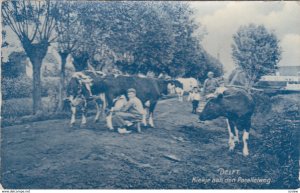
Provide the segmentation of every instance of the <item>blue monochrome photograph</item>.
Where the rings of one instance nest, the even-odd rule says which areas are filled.
[[[294,190],[299,188],[300,88],[300,1],[136,1],[6,0],[1,2],[1,140],[0,189],[181,189],[285,189]]]

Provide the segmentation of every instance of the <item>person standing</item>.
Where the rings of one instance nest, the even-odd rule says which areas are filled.
[[[192,113],[195,114],[197,113],[197,108],[198,108],[201,97],[200,92],[198,87],[193,87],[192,91],[189,94],[188,101],[192,101]]]
[[[207,75],[208,77],[205,81],[203,86],[203,90],[204,94],[206,97],[207,98],[209,98],[211,94],[213,94],[219,86],[218,80],[215,78],[214,77],[214,73],[210,71]]]

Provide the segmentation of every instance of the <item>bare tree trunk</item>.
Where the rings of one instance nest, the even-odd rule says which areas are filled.
[[[42,110],[41,85],[41,70],[42,60],[36,57],[31,60],[33,68],[33,96],[32,94],[33,100],[33,113],[36,114],[40,111]]]
[[[41,111],[42,111],[42,100],[41,93],[42,89],[41,80],[41,70],[42,62],[47,53],[48,48],[49,44],[47,41],[42,41],[39,43],[32,44],[27,42],[22,42],[23,44],[24,49],[32,64],[33,70],[33,93],[32,97],[33,101],[33,113],[36,114]]]
[[[59,52],[59,54],[61,58],[61,63],[62,61],[61,65],[60,76],[60,80],[59,97],[59,102],[58,109],[60,112],[63,108],[65,95],[65,72],[66,60],[69,54],[70,53]]]

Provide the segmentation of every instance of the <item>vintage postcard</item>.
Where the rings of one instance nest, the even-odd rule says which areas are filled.
[[[299,187],[300,76],[300,4],[296,1],[242,1],[100,1],[6,0],[1,2],[1,171],[0,185],[4,189],[218,189],[288,189],[296,192]]]

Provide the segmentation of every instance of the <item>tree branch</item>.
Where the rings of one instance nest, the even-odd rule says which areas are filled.
[[[4,19],[11,28],[16,34],[19,38],[20,40],[22,39],[22,35],[20,31],[19,32],[15,25],[16,20],[15,22],[14,18],[11,18],[11,15],[7,12],[9,12],[8,7],[7,5],[5,8],[4,6],[2,10],[3,10],[2,14],[3,12],[3,17]]]
[[[39,29],[39,27],[38,23],[40,20],[40,13],[41,7],[40,6],[40,2],[39,0],[38,5],[36,4],[38,14],[37,17],[37,21],[35,21],[35,28],[34,32],[32,36],[32,38],[29,38],[31,42],[35,39],[36,36]]]

